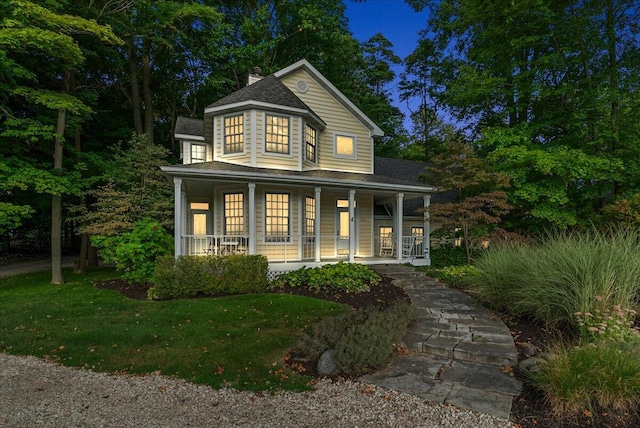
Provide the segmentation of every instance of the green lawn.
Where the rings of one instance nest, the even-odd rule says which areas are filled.
[[[137,301],[128,299],[113,291],[97,289],[91,285],[97,280],[116,277],[115,271],[108,269],[99,269],[80,276],[65,270],[65,284],[61,286],[49,285],[49,272],[22,275],[0,280],[0,352],[27,355],[46,356],[68,366],[83,366],[96,371],[138,373],[160,372],[218,388],[227,385],[241,390],[304,389],[309,379],[282,369],[284,356],[299,334],[317,319],[349,311],[346,306],[320,300],[290,295],[268,294],[171,301]]]

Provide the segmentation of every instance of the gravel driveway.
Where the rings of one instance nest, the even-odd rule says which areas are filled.
[[[182,380],[158,375],[137,376],[97,373],[86,370],[70,368],[36,358],[0,354],[0,426],[15,427],[51,426],[62,427],[186,427],[481,427],[513,427],[511,423],[487,415],[427,402],[416,397],[353,381],[334,382],[323,380],[318,382],[316,391],[305,393],[284,393],[275,396],[225,390],[214,390],[208,387],[195,385]]]

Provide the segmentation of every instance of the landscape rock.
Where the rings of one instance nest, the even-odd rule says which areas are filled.
[[[321,376],[331,376],[337,373],[337,367],[335,359],[335,352],[332,350],[328,350],[323,352],[318,361],[317,366],[317,373]]]

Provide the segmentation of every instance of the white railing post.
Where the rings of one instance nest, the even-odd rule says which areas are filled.
[[[248,254],[252,255],[256,253],[256,221],[255,198],[255,183],[248,183],[249,193],[249,237]]]
[[[174,184],[174,255],[177,259],[181,254],[182,244],[181,240],[182,230],[182,178],[174,178],[173,180]]]
[[[403,224],[403,193],[396,193],[396,208],[395,212],[396,218],[396,252],[397,260],[402,260],[403,238],[402,230]]]

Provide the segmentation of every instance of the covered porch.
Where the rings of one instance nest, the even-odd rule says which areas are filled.
[[[303,266],[311,267],[340,261],[355,262],[366,264],[410,263],[421,265],[430,265],[429,252],[430,224],[428,214],[423,214],[417,224],[408,229],[403,211],[403,200],[420,198],[423,207],[429,207],[430,195],[425,187],[398,183],[370,182],[370,176],[363,174],[347,174],[351,180],[330,180],[323,177],[303,178],[299,176],[283,179],[278,173],[264,177],[252,171],[253,177],[220,177],[209,172],[184,167],[165,167],[173,182],[175,202],[175,255],[262,254],[268,258],[271,272],[291,271]],[[374,208],[377,204],[391,207],[388,220],[392,227],[378,228],[374,226]]]

